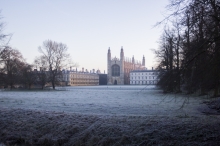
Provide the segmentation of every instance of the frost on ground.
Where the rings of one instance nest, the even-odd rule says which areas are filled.
[[[0,141],[6,145],[220,145],[220,119],[219,115],[204,114],[200,111],[207,111],[205,104],[201,104],[206,100],[173,95],[165,96],[161,94],[159,90],[152,89],[152,88],[125,86],[115,88],[114,86],[110,87],[105,86],[103,87],[83,87],[67,88],[67,91],[45,92],[0,92]],[[181,108],[184,102],[183,108]]]

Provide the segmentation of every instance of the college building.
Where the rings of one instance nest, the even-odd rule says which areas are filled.
[[[107,84],[110,85],[118,85],[116,84],[122,85],[126,85],[130,84],[130,72],[134,70],[145,70],[145,57],[143,56],[142,62],[140,61],[135,60],[133,55],[132,59],[128,58],[127,59],[124,55],[124,52],[123,47],[121,47],[120,58],[113,57],[113,59],[111,56],[111,52],[110,48],[108,49],[107,58]]]
[[[159,72],[157,70],[153,70],[153,67],[152,70],[134,70],[130,72],[130,84],[133,85],[153,85],[157,84],[158,80],[158,78]]]
[[[99,85],[99,71],[95,72],[93,69],[93,72],[91,72],[85,71],[85,73],[83,68],[82,71],[72,70],[63,70],[62,78],[63,76],[63,83],[64,81],[65,85],[70,86],[90,86]]]
[[[98,69],[95,73],[95,70],[88,72],[86,69],[85,72],[83,67],[81,71],[80,71],[69,69],[71,70],[63,70],[62,77],[63,83],[68,86],[83,86],[104,85],[136,85],[153,85],[157,84],[158,80],[158,74],[159,74],[157,70],[147,70],[145,66],[145,58],[143,55],[142,61],[138,61],[134,59],[134,55],[132,58],[128,58],[124,56],[124,52],[123,47],[121,47],[120,56],[120,58],[114,57],[111,56],[111,52],[110,48],[108,49],[107,58],[107,74],[101,74],[99,70]]]

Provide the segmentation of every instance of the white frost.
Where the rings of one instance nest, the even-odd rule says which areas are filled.
[[[59,88],[61,89],[65,89],[65,91],[24,91],[26,92],[17,91],[7,92],[9,91],[1,92],[0,99],[0,107],[9,108],[33,109],[37,110],[50,111],[62,112],[98,115],[135,116],[165,116],[192,115],[192,116],[196,115],[201,114],[197,109],[201,105],[202,99],[200,98],[189,97],[185,95],[177,95],[173,94],[165,95],[159,90],[153,86],[88,86],[86,87],[71,87]],[[185,102],[183,109],[181,106]]]

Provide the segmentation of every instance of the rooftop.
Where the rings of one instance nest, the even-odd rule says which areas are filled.
[[[131,73],[138,72],[158,72],[158,70],[135,70],[131,71]]]

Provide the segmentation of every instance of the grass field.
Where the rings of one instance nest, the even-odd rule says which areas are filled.
[[[153,86],[94,86],[92,87],[69,87],[61,88],[59,92],[53,91],[42,92],[38,91],[34,92],[24,91],[0,91],[0,140],[3,145],[219,145],[220,143],[220,118],[218,114],[215,110],[211,110],[204,102],[208,100],[206,97],[197,97],[186,95],[164,94]]]

